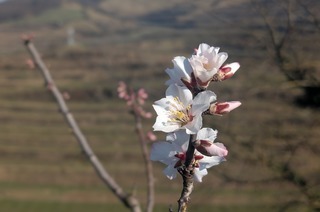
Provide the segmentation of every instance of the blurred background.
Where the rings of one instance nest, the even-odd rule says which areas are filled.
[[[189,57],[202,41],[219,48],[230,55],[226,63],[239,62],[242,68],[230,79],[220,83],[211,84],[210,89],[216,93],[219,101],[238,100],[244,104],[232,113],[221,117],[205,117],[205,126],[219,130],[218,139],[230,149],[227,161],[219,166],[211,168],[203,183],[195,185],[190,207],[191,211],[320,211],[320,111],[320,56],[320,0],[208,0],[204,1],[180,0],[1,0],[0,6],[0,210],[13,212],[60,211],[127,211],[102,183],[84,156],[58,110],[55,102],[44,86],[40,73],[28,66],[29,56],[20,38],[22,34],[33,34],[35,43],[61,91],[69,95],[68,105],[94,149],[106,168],[125,190],[135,192],[141,202],[145,205],[146,181],[142,157],[133,126],[134,119],[127,111],[125,103],[117,98],[116,88],[118,81],[123,80],[136,89],[143,87],[150,93],[148,108],[152,112],[151,103],[163,97],[166,88],[164,84],[168,77],[163,70],[173,66],[171,60],[178,55]],[[154,162],[156,182],[156,211],[167,211],[170,205],[175,206],[181,191],[181,178],[169,181],[162,173],[164,165]],[[143,122],[145,130],[151,130],[154,119]],[[158,133],[159,139],[164,139],[164,133]]]

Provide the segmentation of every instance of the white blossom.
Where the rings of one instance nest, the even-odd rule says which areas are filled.
[[[200,44],[194,56],[193,54],[189,61],[193,69],[193,72],[197,81],[198,85],[202,86],[203,87],[207,87],[209,83],[213,78],[214,75],[218,73],[219,70],[228,57],[228,54],[224,52],[219,52],[220,48],[216,47],[210,46],[204,43]]]
[[[168,74],[170,78],[166,83],[166,85],[176,84],[181,86],[185,85],[183,81],[190,82],[191,82],[191,74],[193,71],[191,64],[190,64],[188,59],[182,56],[176,56],[172,61],[174,65],[175,66],[171,69],[169,68],[165,70],[167,74]]]
[[[201,92],[193,98],[191,91],[187,88],[183,86],[179,86],[176,84],[171,84],[166,91],[166,97],[159,100],[155,102],[153,106],[158,116],[155,123],[153,127],[155,131],[162,131],[167,133],[175,131],[179,129],[186,129],[187,134],[195,134],[201,129],[202,125],[202,113],[208,109],[210,105],[210,103],[216,100],[216,95],[211,91],[205,91]]]
[[[162,172],[170,179],[176,178],[177,173],[177,168],[183,166],[186,156],[186,152],[188,148],[189,139],[190,135],[186,134],[184,130],[180,130],[170,134],[168,134],[166,141],[155,142],[152,146],[151,151],[151,157],[150,155],[151,160],[161,162],[168,166]],[[195,150],[194,157],[195,158],[194,165],[195,166],[194,173],[194,179],[199,182],[203,182],[202,181],[203,176],[207,175],[207,169],[211,167],[219,164],[224,161],[225,161],[225,157],[216,156],[208,157],[202,154]]]

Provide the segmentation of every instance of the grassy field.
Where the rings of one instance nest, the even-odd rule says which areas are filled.
[[[88,5],[73,1],[61,1],[59,6],[50,7],[36,15],[30,14],[20,18],[0,22],[0,211],[20,212],[49,211],[127,211],[102,183],[80,150],[51,96],[44,86],[40,73],[27,67],[25,60],[30,57],[19,39],[21,34],[34,32],[36,37],[34,42],[48,65],[59,88],[71,96],[67,103],[95,151],[107,169],[128,192],[134,190],[141,202],[145,205],[146,188],[142,157],[133,126],[133,118],[127,112],[125,104],[117,98],[116,87],[119,80],[124,80],[135,88],[145,87],[150,94],[149,111],[152,102],[162,97],[166,88],[163,84],[167,79],[164,69],[172,66],[171,61],[174,56],[180,55],[189,56],[201,41],[218,46],[230,55],[228,62],[239,61],[242,66],[238,73],[228,81],[212,85],[210,89],[217,93],[219,100],[239,100],[244,104],[233,113],[222,117],[205,117],[205,125],[219,130],[218,138],[229,147],[228,161],[211,169],[202,184],[196,184],[191,203],[190,211],[313,211],[311,204],[319,206],[320,187],[319,180],[320,167],[319,162],[320,114],[318,108],[300,107],[294,101],[303,92],[290,84],[270,59],[270,51],[264,44],[266,37],[261,21],[251,18],[255,15],[245,0],[215,2],[210,1],[195,3],[191,1],[149,1],[139,0],[136,4],[126,0],[121,4],[115,0],[92,3]],[[161,173],[164,166],[154,162],[156,181],[156,211],[166,211],[171,206],[175,207],[181,188],[181,179],[170,181]],[[295,48],[302,64],[308,64],[319,69],[319,31],[291,38],[299,43]],[[72,25],[75,29],[76,46],[66,46],[66,29]],[[282,164],[288,164],[297,179],[292,179]],[[150,130],[154,120],[147,120],[145,124],[145,130]],[[302,178],[307,184],[303,189],[297,184]],[[164,137],[163,133],[158,133],[160,139]]]

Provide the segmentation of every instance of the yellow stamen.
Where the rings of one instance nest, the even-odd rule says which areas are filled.
[[[175,96],[174,101],[175,102],[171,102],[171,109],[167,112],[169,112],[169,122],[172,122],[177,123],[181,126],[183,126],[192,121],[192,116],[190,113],[191,105],[188,105],[186,108],[177,96],[176,98]]]

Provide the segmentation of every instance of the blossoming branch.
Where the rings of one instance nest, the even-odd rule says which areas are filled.
[[[168,87],[165,94],[165,97],[155,102],[153,106],[157,114],[156,122],[153,126],[155,131],[161,131],[168,133],[165,141],[155,142],[152,147],[150,156],[151,160],[161,162],[167,166],[163,172],[170,179],[175,178],[178,172],[183,177],[183,185],[181,195],[178,201],[178,211],[186,211],[187,207],[193,188],[193,181],[202,182],[202,178],[208,174],[207,169],[219,164],[224,161],[228,153],[227,149],[222,143],[214,142],[217,136],[217,131],[210,128],[203,128],[203,115],[222,115],[228,113],[242,104],[239,101],[219,102],[215,93],[207,89],[211,82],[219,82],[228,79],[233,76],[240,66],[238,62],[223,65],[228,58],[228,54],[224,52],[219,52],[220,48],[215,47],[202,43],[195,51],[195,53],[189,58],[178,56],[173,59],[173,68],[165,69],[170,78],[166,83]]]

